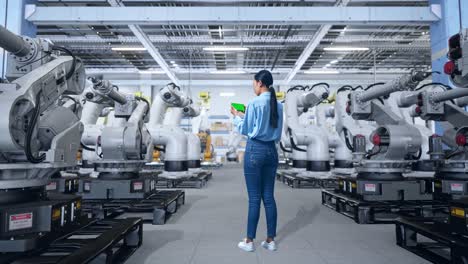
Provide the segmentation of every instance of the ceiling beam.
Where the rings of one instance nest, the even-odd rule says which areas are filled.
[[[51,7],[47,7],[31,5],[27,5],[25,15],[27,20],[37,25],[99,25],[127,25],[131,24],[140,25],[156,25],[181,24],[190,25],[223,24],[279,24],[283,25],[328,24],[337,24],[400,25],[407,25],[411,24],[426,25],[439,20],[439,16],[432,12],[430,7],[241,7],[139,7]]]
[[[141,28],[140,26],[136,25],[128,25],[129,28],[133,33],[136,37],[146,49],[151,56],[157,63],[159,66],[166,74],[172,82],[179,86],[181,85],[179,80],[176,76],[172,71],[158,50],[153,44],[149,38],[146,34]],[[114,7],[118,7],[123,6],[120,0],[108,0],[109,4]]]
[[[121,42],[125,44],[132,44],[141,42],[136,37],[130,36],[118,36],[114,39],[107,39],[92,35],[84,36],[51,35],[45,34],[40,34],[40,37],[46,38],[57,43],[76,43],[91,44],[98,43],[107,44],[111,42]],[[302,43],[310,41],[310,35],[297,35],[295,36],[290,36],[285,39],[284,36],[256,36],[242,37],[238,36],[234,37],[224,37],[222,40],[223,43],[233,43],[237,44],[241,43],[263,43],[267,44],[276,43]],[[396,37],[391,38],[389,37],[378,38],[374,37],[367,37],[344,36],[337,38],[325,38],[321,41],[339,43],[350,43],[354,42],[365,43],[377,43],[378,45],[383,42],[389,43],[406,42],[410,42],[414,44],[422,44],[430,47],[430,38],[425,39]],[[148,35],[148,37],[153,43],[172,44],[200,44],[208,44],[215,41],[219,41],[219,39],[215,39],[208,36],[176,36]]]
[[[320,44],[322,40],[331,28],[333,26],[329,24],[321,26],[313,36],[308,44],[299,57],[297,61],[294,66],[288,74],[284,80],[285,84],[288,84],[294,77],[315,50]],[[335,6],[346,6],[350,0],[345,0],[341,1],[337,0]]]

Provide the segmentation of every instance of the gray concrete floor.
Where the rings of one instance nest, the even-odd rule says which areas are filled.
[[[394,225],[357,225],[352,220],[321,205],[320,190],[304,189],[292,189],[277,181],[276,188],[276,197],[278,209],[278,235],[277,240],[279,248],[278,252],[268,252],[258,246],[265,233],[265,222],[263,211],[259,224],[256,253],[243,252],[237,248],[237,244],[245,235],[245,228],[247,209],[247,198],[241,166],[226,166],[213,171],[213,178],[204,189],[190,189],[186,191],[186,204],[163,226],[144,225],[144,243],[127,262],[129,263],[200,264],[223,263],[247,264],[252,263],[286,263],[290,264],[297,263],[380,263],[384,264],[397,263],[429,263],[395,245]]]

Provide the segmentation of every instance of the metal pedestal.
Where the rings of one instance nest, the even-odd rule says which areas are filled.
[[[123,263],[142,245],[143,225],[142,220],[137,218],[126,218],[128,219],[98,220],[89,221],[73,231],[66,234],[62,234],[51,240],[47,241],[43,240],[34,250],[24,253],[12,253],[0,254],[0,264],[7,263],[27,264],[31,263],[46,264],[56,263],[65,264],[89,263],[95,260],[97,261],[92,263]]]
[[[338,181],[338,185],[337,192],[339,192],[364,201],[411,201],[432,200],[432,178],[420,178],[388,181],[368,180],[364,180],[348,178],[340,178]]]
[[[56,192],[68,194],[73,194],[79,192],[79,178],[77,175],[76,177],[58,178],[51,178],[49,181],[48,185],[46,186],[46,190],[50,192]]]
[[[450,200],[454,200],[463,198],[468,196],[468,180],[458,180],[438,179],[434,179],[434,199]]]
[[[143,221],[151,223],[154,225],[160,225],[166,223],[170,216],[178,211],[181,205],[185,204],[185,192],[180,190],[169,190],[167,191],[156,191],[145,198],[141,199],[92,199],[83,201],[83,211],[93,217],[104,219],[112,218],[135,217],[141,217]]]
[[[196,173],[190,177],[185,178],[181,179],[170,179],[164,178],[160,176],[157,183],[157,188],[202,188],[206,186],[207,182],[211,179],[212,179],[212,172],[206,171],[202,171]]]
[[[278,171],[276,176],[277,180],[293,188],[297,188],[328,189],[332,189],[337,187],[337,178],[321,178],[303,177],[299,176],[297,172],[282,171]]]
[[[397,245],[431,262],[440,264],[447,263],[468,263],[468,237],[452,232],[450,226],[445,223],[441,223],[430,219],[422,220],[407,218],[403,218],[396,221],[396,237]]]
[[[76,228],[80,225],[81,206],[81,198],[78,196],[55,193],[51,193],[47,197],[31,202],[3,205],[0,206],[0,252],[23,252],[32,250],[41,245],[44,241],[48,241],[57,234],[70,231]]]
[[[330,190],[322,190],[322,204],[338,212],[339,213],[351,218],[358,224],[381,224],[393,223],[400,215],[417,216],[434,216],[447,210],[448,205],[445,203],[431,200],[411,201],[366,201],[355,198],[349,195]]]
[[[79,193],[83,198],[83,200],[98,199],[145,199],[153,193],[155,192],[156,188],[157,177],[141,176],[134,179],[110,179],[88,178],[79,178]]]

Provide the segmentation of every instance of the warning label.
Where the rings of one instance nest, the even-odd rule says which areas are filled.
[[[451,188],[451,191],[463,192],[463,184],[461,183],[452,183],[450,184]]]
[[[368,192],[375,192],[376,190],[376,184],[365,184],[364,187],[365,191]]]
[[[91,190],[91,186],[90,182],[85,182],[84,185],[84,191],[89,192]]]
[[[46,186],[46,190],[49,191],[56,190],[57,188],[57,182],[51,182]]]
[[[33,224],[33,213],[31,212],[29,213],[24,213],[20,214],[10,215],[9,220],[9,231],[21,229],[32,228]]]
[[[143,188],[143,183],[141,182],[134,182],[133,185],[133,189],[136,190],[142,190]]]

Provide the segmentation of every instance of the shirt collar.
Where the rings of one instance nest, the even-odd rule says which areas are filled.
[[[268,96],[269,97],[271,93],[269,92],[264,92],[259,95],[261,96]]]

